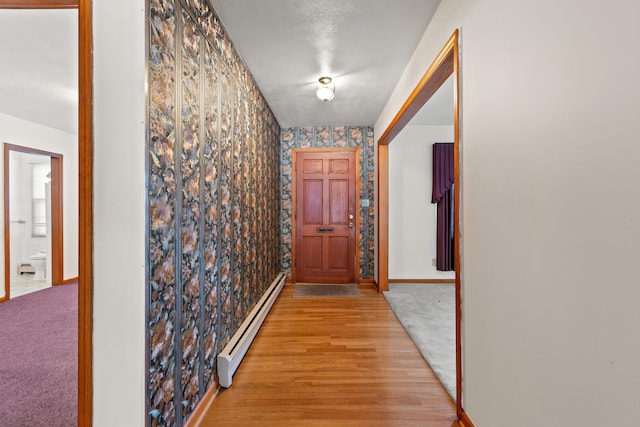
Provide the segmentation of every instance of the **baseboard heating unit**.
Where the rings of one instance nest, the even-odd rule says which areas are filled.
[[[232,378],[258,332],[273,304],[277,298],[285,283],[285,275],[281,272],[275,279],[234,335],[222,351],[217,358],[217,370],[221,387],[229,388],[232,383]]]

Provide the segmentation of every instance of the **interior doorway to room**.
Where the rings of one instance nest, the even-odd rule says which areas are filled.
[[[378,290],[385,291],[389,289],[389,145],[445,82],[453,75],[454,124],[453,128],[454,158],[454,235],[455,295],[455,353],[456,377],[455,398],[458,418],[462,416],[463,411],[462,392],[462,356],[461,333],[461,303],[460,256],[460,183],[459,152],[459,64],[458,31],[456,30],[436,57],[394,118],[378,140],[378,243]]]
[[[390,306],[451,398],[456,400],[455,297],[455,266],[453,260],[452,198],[454,119],[453,96],[453,76],[450,76],[396,137],[389,147],[389,291],[384,294]]]
[[[62,172],[63,158],[61,154],[4,143],[4,200],[5,296],[7,300],[14,296],[18,296],[50,286],[62,284],[63,264],[63,233]]]
[[[452,213],[442,208],[451,208],[453,159],[450,155],[433,157],[434,151],[443,150],[444,154],[451,154],[454,136],[453,76],[447,80],[408,123],[389,146],[389,283],[420,283],[424,284],[445,283],[453,284],[455,280],[452,246],[444,244],[451,243],[452,237],[450,219]]]
[[[92,183],[92,81],[92,0],[19,0],[17,1],[0,1],[0,9],[16,10],[21,9],[37,10],[70,9],[77,11],[77,32],[79,39],[75,45],[79,54],[78,63],[78,92],[72,97],[78,104],[78,115],[73,115],[78,124],[79,158],[79,248],[80,258],[78,264],[79,299],[78,310],[78,393],[77,422],[78,426],[92,426],[92,378],[91,374],[92,344],[91,338],[92,328],[92,290],[91,286],[92,270],[92,213],[91,209]]]
[[[293,209],[294,226],[293,251],[293,277],[296,282],[319,283],[354,283],[356,278],[356,253],[358,229],[357,200],[358,174],[357,149],[296,149],[294,153],[294,198]]]

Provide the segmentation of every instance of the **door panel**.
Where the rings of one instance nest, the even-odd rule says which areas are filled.
[[[303,170],[305,174],[312,174],[316,173],[318,174],[322,174],[322,169],[323,163],[322,159],[309,159],[303,161],[303,166],[304,164]]]
[[[310,237],[308,236],[303,239],[304,268],[307,269],[319,270],[322,269],[322,255],[323,251],[322,238],[320,237]]]
[[[305,180],[303,188],[303,220],[305,225],[323,224],[323,180]]]
[[[296,153],[296,251],[295,255],[296,267],[296,282],[304,282],[350,283],[355,281],[355,240],[356,176],[356,151],[302,151]]]
[[[328,161],[330,166],[329,171],[329,173],[348,174],[349,172],[349,165],[348,160],[344,159],[332,159]]]
[[[348,215],[350,202],[349,197],[349,180],[329,180],[329,223],[332,225],[346,225],[349,221]]]
[[[333,270],[348,270],[349,266],[349,241],[348,237],[333,237],[329,237],[329,268]]]

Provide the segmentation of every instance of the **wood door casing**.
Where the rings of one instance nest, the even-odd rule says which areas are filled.
[[[295,187],[296,195],[294,277],[295,282],[328,283],[353,283],[355,279],[356,232],[357,228],[356,195],[357,179],[356,150],[308,150],[296,152],[295,161]]]
[[[465,417],[462,401],[463,368],[462,363],[462,292],[461,273],[462,267],[460,251],[464,244],[460,230],[461,182],[460,177],[460,110],[461,106],[460,91],[460,69],[459,30],[456,29],[434,60],[386,129],[378,140],[378,216],[377,220],[378,232],[378,291],[385,291],[389,289],[388,265],[388,236],[389,232],[388,215],[388,194],[389,190],[388,179],[388,146],[397,135],[449,77],[453,75],[454,83],[454,181],[460,184],[455,186],[454,199],[454,235],[455,245],[454,262],[456,266],[455,288],[456,350],[456,406],[458,418],[463,421]]]
[[[5,257],[4,286],[5,292],[4,297],[0,297],[0,302],[10,299],[10,281],[11,277],[10,264],[11,257],[10,244],[11,237],[10,226],[10,153],[15,152],[45,156],[50,158],[51,176],[51,247],[46,250],[51,259],[51,286],[63,285],[64,247],[63,240],[64,236],[63,227],[63,155],[30,147],[21,146],[4,142],[4,251]]]

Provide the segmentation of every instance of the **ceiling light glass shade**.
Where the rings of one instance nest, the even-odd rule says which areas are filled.
[[[316,90],[316,95],[320,101],[330,101],[334,98],[335,90],[335,86],[330,77],[320,77],[318,86]]]

